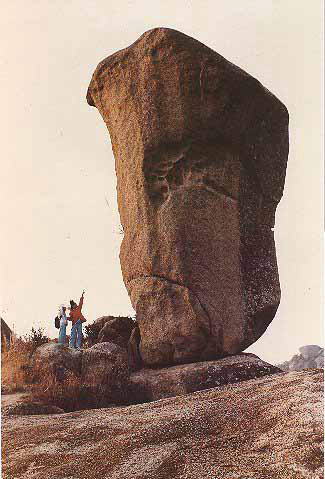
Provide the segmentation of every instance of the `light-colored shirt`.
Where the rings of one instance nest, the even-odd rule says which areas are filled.
[[[60,326],[66,325],[65,326],[68,324],[68,320],[67,320],[65,311],[63,311],[63,307],[61,307],[60,310]]]

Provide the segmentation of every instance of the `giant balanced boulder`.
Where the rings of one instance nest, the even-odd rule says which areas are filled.
[[[283,192],[288,152],[288,113],[285,106],[257,80],[203,44],[175,30],[158,28],[144,33],[133,45],[110,56],[100,63],[94,73],[87,94],[88,104],[97,107],[109,130],[116,162],[118,205],[124,233],[120,256],[124,281],[136,312],[141,335],[140,352],[145,364],[151,366],[185,363],[222,357],[242,351],[262,335],[274,317],[280,301],[280,290],[273,232],[275,211]]]

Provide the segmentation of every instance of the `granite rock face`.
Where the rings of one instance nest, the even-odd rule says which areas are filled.
[[[273,319],[280,301],[280,290],[273,233],[275,210],[283,192],[288,152],[288,113],[284,105],[255,79],[201,43],[175,30],[158,28],[145,33],[131,46],[108,57],[99,64],[90,83],[87,96],[88,104],[97,107],[109,130],[116,163],[118,203],[124,234],[120,255],[123,278],[137,316],[141,336],[140,353],[145,364],[151,366],[168,365],[214,359],[242,351],[259,338]]]

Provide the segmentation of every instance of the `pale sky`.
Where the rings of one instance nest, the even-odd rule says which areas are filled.
[[[86,289],[84,312],[90,323],[101,315],[134,315],[121,275],[118,255],[120,242],[114,163],[108,132],[97,110],[87,105],[85,95],[93,72],[99,61],[118,50],[128,46],[147,30],[159,26],[175,28],[199,40],[258,79],[287,106],[290,116],[290,151],[284,195],[277,211],[275,233],[282,297],[277,315],[263,337],[248,349],[267,361],[276,362],[291,358],[302,344],[323,344],[322,322],[323,306],[323,247],[322,86],[322,0],[165,0],[161,1],[129,0],[3,0],[0,21],[1,48],[2,148],[0,199],[0,220],[2,228],[0,243],[0,314],[18,334],[25,334],[32,327],[42,326],[52,338],[57,334],[53,319],[60,303],[79,298],[82,288]]]

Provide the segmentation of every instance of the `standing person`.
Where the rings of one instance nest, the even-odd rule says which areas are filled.
[[[71,307],[69,320],[72,321],[72,325],[70,339],[69,347],[74,348],[81,349],[82,339],[83,335],[82,334],[82,323],[86,321],[86,320],[82,314],[81,311],[83,305],[84,295],[84,290],[83,292],[78,305],[71,299],[70,302]]]
[[[68,322],[66,315],[66,307],[63,305],[61,305],[59,311],[60,324],[59,333],[58,343],[61,344],[65,344],[66,342],[66,329]]]

